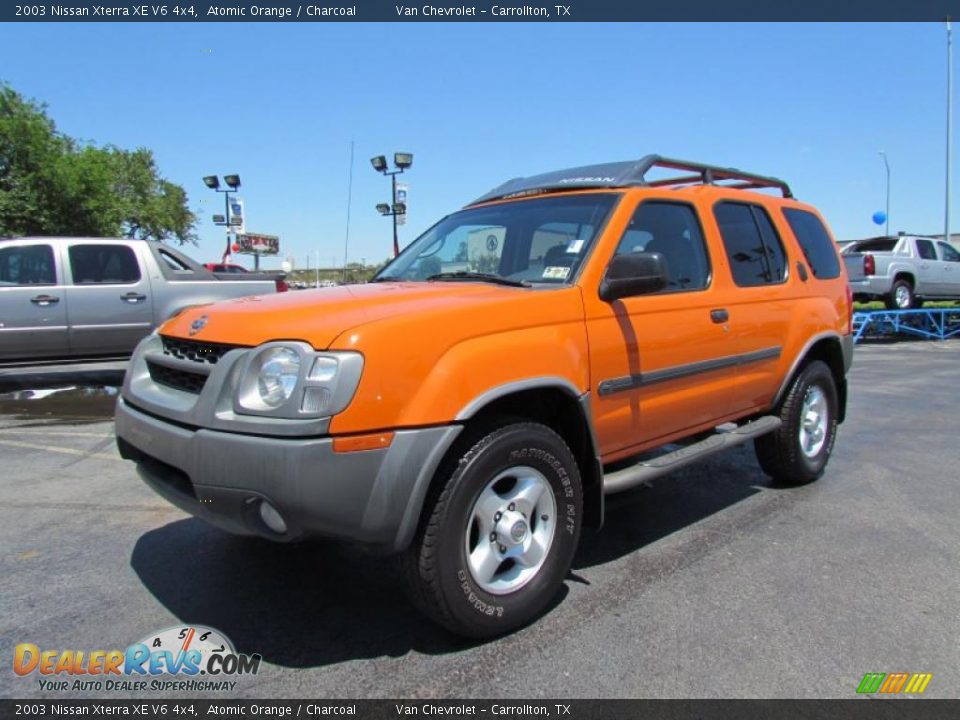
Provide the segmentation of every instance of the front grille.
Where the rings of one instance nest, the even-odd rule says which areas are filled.
[[[147,367],[154,382],[176,389],[195,394],[200,394],[205,384],[207,375],[169,367],[147,360]]]
[[[161,336],[163,354],[179,359],[208,364],[216,364],[227,352],[240,346],[225,344],[201,342]]]

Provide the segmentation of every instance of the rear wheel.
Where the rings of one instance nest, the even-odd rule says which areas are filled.
[[[913,285],[910,281],[901,278],[895,281],[890,291],[884,300],[887,308],[893,310],[907,310],[913,307],[915,300]]]
[[[755,448],[761,468],[779,483],[795,485],[811,482],[821,475],[829,459],[835,439],[838,414],[838,396],[832,372],[826,364],[818,360],[810,363],[797,375],[781,405],[779,413],[782,423],[779,430],[755,439]]]
[[[564,441],[547,426],[521,421],[484,434],[441,471],[440,486],[425,508],[425,519],[403,562],[414,601],[429,617],[456,633],[473,638],[492,638],[524,625],[541,613],[557,594],[570,567],[578,543],[581,524],[582,495],[579,468]]]

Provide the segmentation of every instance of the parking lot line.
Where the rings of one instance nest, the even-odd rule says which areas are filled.
[[[32,435],[37,435],[45,437],[50,436],[83,437],[89,437],[102,439],[114,436],[113,432],[101,433],[74,432],[66,431],[50,431],[43,428],[26,428],[6,427],[2,428],[6,434],[10,434],[31,436]]]
[[[122,460],[119,455],[104,453],[92,452],[69,448],[64,448],[4,439],[0,439],[0,444],[10,446],[49,452],[82,456],[92,458],[98,458],[114,460]]]

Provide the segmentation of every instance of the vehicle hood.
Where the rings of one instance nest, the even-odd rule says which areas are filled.
[[[551,291],[501,286],[483,282],[382,282],[240,298],[189,309],[166,323],[160,329],[161,334],[201,341],[244,346],[253,346],[275,340],[301,340],[318,349],[327,349],[339,335],[363,325],[392,317],[419,314],[434,316],[439,312],[448,317],[462,311],[468,316],[477,309],[488,318],[498,305],[510,306],[525,295],[540,295]],[[505,330],[517,324],[508,313],[501,318]]]

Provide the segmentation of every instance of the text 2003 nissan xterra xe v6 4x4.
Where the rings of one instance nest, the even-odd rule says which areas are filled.
[[[650,155],[637,162],[611,163],[512,180],[431,227],[367,284],[223,302],[184,311],[142,342],[133,357],[117,408],[116,429],[121,454],[137,463],[143,479],[170,502],[228,531],[283,541],[323,534],[402,553],[414,600],[427,614],[457,633],[490,637],[523,625],[549,605],[567,574],[583,527],[602,524],[604,495],[620,491],[752,438],[763,470],[782,483],[805,483],[821,475],[847,404],[845,375],[852,357],[850,296],[833,241],[816,209],[794,200],[783,180]]]

